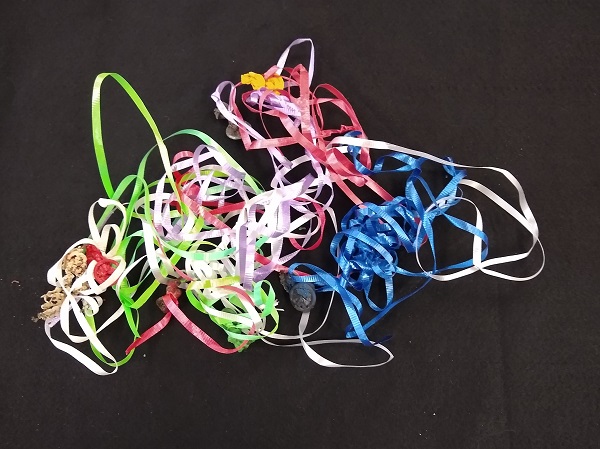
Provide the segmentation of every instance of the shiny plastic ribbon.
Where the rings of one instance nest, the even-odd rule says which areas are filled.
[[[386,143],[348,136],[334,139],[331,145],[346,153],[355,154],[357,147],[390,150],[396,152],[379,160],[370,174],[374,175],[386,171],[404,171],[408,165],[413,170],[406,183],[405,196],[377,205],[366,203],[360,207],[355,207],[342,219],[341,230],[334,238],[331,244],[331,252],[341,269],[341,276],[336,277],[313,265],[297,264],[290,266],[290,270],[301,268],[314,274],[306,276],[291,276],[295,282],[313,282],[319,287],[318,291],[333,291],[340,294],[350,320],[346,335],[350,337],[356,336],[366,345],[373,344],[366,334],[366,330],[377,322],[395,306],[420,290],[425,284],[407,295],[394,300],[393,275],[418,276],[443,281],[449,281],[480,271],[486,274],[508,280],[523,281],[532,279],[540,273],[545,263],[545,255],[539,237],[539,231],[536,221],[526,200],[522,186],[512,174],[506,170],[493,167],[477,167],[458,164],[425,153]],[[533,236],[530,248],[522,253],[487,259],[489,240],[483,229],[483,216],[474,202],[458,193],[459,186],[467,186],[485,195],[526,229]],[[443,268],[436,267],[435,242],[432,223],[438,217],[443,217],[453,226],[472,235],[472,258]],[[499,172],[511,183],[518,193],[520,210],[516,209],[490,189],[477,182],[466,177],[466,172],[459,168],[484,169]],[[516,262],[527,258],[538,244],[542,255],[541,265],[533,274],[522,276],[513,276],[488,268],[493,266]],[[436,197],[421,175],[421,165],[427,160],[440,163],[452,178]],[[476,214],[475,224],[449,214],[449,208],[461,201],[467,202],[474,207]],[[386,288],[386,305],[378,306],[369,296],[370,288],[375,277],[383,278]],[[413,253],[422,272],[412,272],[401,267],[398,252],[401,248],[405,253]],[[378,313],[364,325],[360,318],[364,308],[362,303],[352,291],[362,291],[370,308]],[[433,267],[424,269],[418,253],[427,242],[433,257]],[[407,164],[403,167],[387,170],[383,168],[386,159],[401,159]],[[428,195],[424,202],[415,186],[418,181]],[[355,159],[356,168],[363,168],[359,161]]]
[[[100,376],[114,373],[125,360],[119,361],[112,355],[101,341],[98,334],[105,329],[125,312],[122,306],[100,327],[96,329],[93,320],[103,302],[101,295],[116,282],[125,269],[125,260],[118,253],[122,243],[125,230],[124,221],[120,225],[95,223],[93,212],[96,204],[106,209],[118,209],[125,217],[125,209],[121,204],[115,201],[103,199],[98,201],[91,206],[88,216],[91,237],[79,240],[69,247],[60,260],[53,265],[48,272],[48,282],[55,287],[61,287],[67,296],[61,305],[59,317],[48,319],[45,323],[45,330],[46,334],[54,346],[70,355],[89,369]],[[109,276],[98,285],[94,272],[98,263],[95,259],[88,264],[84,273],[77,277],[71,286],[66,286],[63,281],[63,260],[70,251],[81,245],[93,245],[105,257],[113,261],[117,265]],[[107,371],[83,353],[71,346],[52,338],[51,330],[58,322],[66,337],[73,343],[82,343],[88,341],[99,354],[110,360],[113,370]],[[72,334],[70,330],[71,322],[71,311],[76,321],[84,335]],[[112,236],[112,246],[108,248]]]
[[[326,169],[327,176],[356,204],[362,203],[359,197],[348,187],[348,183],[358,186],[367,186],[385,200],[390,200],[394,197],[368,176],[358,171],[352,163],[335,148],[328,149],[327,145],[331,139],[351,131],[364,132],[353,109],[348,101],[339,90],[328,84],[317,85],[314,90],[310,89],[314,71],[314,46],[311,39],[296,39],[283,53],[276,64],[264,74],[263,78],[267,79],[273,75],[283,77],[285,89],[276,92],[265,85],[241,95],[241,103],[249,110],[260,115],[267,138],[244,121],[237,104],[237,90],[246,83],[222,82],[211,96],[221,114],[228,120],[238,126],[241,138],[247,150],[267,149],[274,160],[283,158],[283,147],[300,144],[313,162],[313,168],[317,162]],[[294,46],[309,42],[311,51],[308,71],[302,64],[290,69],[285,66],[290,51]],[[322,110],[324,105],[334,105],[348,117],[349,124],[336,129],[327,128]],[[277,118],[287,131],[288,136],[272,138],[265,121],[265,115]],[[371,167],[369,152],[359,151],[359,159],[364,166]],[[222,99],[226,88],[230,89],[228,105]],[[320,96],[316,93],[324,92],[326,96]],[[260,86],[255,83],[253,87]]]
[[[398,304],[417,292],[431,280],[450,281],[479,271],[508,280],[529,280],[541,272],[545,259],[537,225],[520,184],[508,171],[492,167],[470,167],[424,153],[367,138],[348,100],[333,86],[326,84],[310,89],[314,71],[314,47],[310,39],[297,39],[283,52],[277,64],[263,74],[251,72],[242,76],[240,83],[221,82],[212,97],[222,115],[237,127],[246,150],[267,149],[275,169],[270,191],[266,191],[210,137],[199,131],[187,129],[171,135],[192,135],[202,142],[195,151],[180,151],[170,160],[166,145],[152,117],[135,90],[120,75],[108,73],[97,76],[92,97],[92,119],[94,146],[102,182],[109,199],[98,202],[106,210],[97,223],[90,210],[90,238],[75,243],[90,245],[89,264],[84,275],[65,290],[67,297],[61,307],[59,318],[46,322],[46,333],[56,347],[68,353],[97,374],[110,374],[131,357],[134,349],[161,331],[173,318],[201,342],[219,353],[230,354],[245,349],[252,341],[296,340],[314,362],[327,367],[354,366],[337,364],[317,354],[312,346],[330,343],[358,343],[379,348],[388,355],[387,361],[366,366],[380,366],[394,357],[380,342],[371,340],[365,332]],[[288,271],[285,265],[301,252],[320,246],[327,213],[338,228],[332,207],[334,182],[356,204],[343,219],[329,248],[340,269],[335,275],[310,264],[292,264],[289,270],[295,282],[314,282],[320,291],[331,291],[340,295],[350,320],[345,340],[306,340],[320,330],[330,311],[316,331],[306,333],[310,313],[301,314],[297,336],[278,335],[278,302],[267,278],[273,271]],[[144,156],[135,175],[126,176],[115,188],[109,173],[102,136],[100,92],[104,79],[113,77],[130,97],[150,127],[157,145]],[[479,191],[510,215],[532,235],[532,245],[526,252],[487,259],[490,242],[483,230],[483,216],[475,204],[463,195],[464,186]],[[437,267],[433,220],[443,217],[453,226],[472,236],[472,258],[443,268]],[[520,211],[480,183],[467,178],[464,168],[482,168],[502,173],[518,191]],[[123,360],[117,360],[102,343],[97,334],[124,314],[134,337]],[[225,331],[233,348],[224,348],[184,314],[178,304],[185,299]],[[539,243],[543,258],[539,271],[527,276],[511,276],[493,267],[526,259]],[[166,316],[144,332],[138,331],[139,311],[163,284],[167,289],[158,302]],[[89,342],[97,358],[114,369],[108,372],[73,347],[53,339],[49,330],[58,322],[72,343]],[[100,296],[109,286],[114,289],[122,305],[98,330],[93,319],[103,301]],[[450,177],[445,187],[435,195],[423,176],[422,165],[429,160],[442,165]],[[403,196],[393,196],[374,180],[383,172],[408,174]],[[424,278],[418,289],[398,298],[391,280],[396,274]],[[291,47],[310,42],[311,52],[309,66],[285,67]],[[259,132],[244,121],[238,107],[236,91],[246,84],[252,89],[241,94],[241,105],[260,116],[264,128]],[[147,159],[157,149],[166,172],[157,180],[148,183],[144,178]],[[323,106],[333,105],[347,115],[349,123],[335,129],[327,128]],[[474,224],[449,213],[450,208],[461,201],[473,205],[477,217]],[[363,203],[348,185],[369,187],[382,198],[382,203]],[[383,305],[370,295],[373,281],[378,277],[384,280],[387,298]],[[288,135],[274,138],[266,125],[268,116],[279,119]],[[49,283],[62,288],[62,258],[49,272]],[[402,253],[413,254],[421,271],[413,272],[401,266]],[[363,324],[363,303],[354,292],[361,292],[376,316]],[[285,155],[285,147],[298,144],[304,148],[305,155],[291,160]],[[288,174],[302,165],[310,173],[299,181],[289,181]],[[433,266],[424,268],[419,254],[427,246],[432,252]],[[71,310],[84,335],[69,334],[69,317]],[[105,224],[116,209],[124,215],[120,225]],[[128,231],[133,222],[141,224],[141,231]],[[372,152],[387,151],[373,162]],[[229,87],[228,104],[221,99]],[[110,248],[107,235],[114,234]],[[285,250],[287,240],[294,250]],[[133,271],[142,271],[132,280]],[[89,290],[80,289],[88,281]]]

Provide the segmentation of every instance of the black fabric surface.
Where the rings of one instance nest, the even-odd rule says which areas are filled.
[[[197,447],[304,448],[314,447],[447,448],[597,448],[600,435],[600,346],[597,259],[599,139],[598,71],[600,67],[599,5],[595,2],[546,0],[484,2],[423,0],[419,1],[226,2],[4,1],[0,5],[0,154],[2,201],[0,428],[1,448]],[[333,84],[348,96],[369,136],[475,165],[491,165],[509,169],[522,183],[540,227],[548,262],[541,276],[519,284],[478,274],[449,283],[434,283],[395,310],[374,329],[375,337],[393,335],[387,345],[397,357],[384,367],[370,370],[324,369],[311,362],[301,349],[280,349],[257,343],[241,354],[223,356],[208,350],[175,323],[147,344],[114,376],[97,377],[49,343],[40,324],[31,321],[47,288],[46,271],[72,242],[86,236],[88,205],[103,195],[92,147],[90,104],[93,79],[102,71],[121,73],[140,93],[165,136],[182,128],[198,128],[221,142],[240,163],[267,185],[272,173],[266,153],[245,153],[240,143],[226,140],[223,123],[214,120],[210,95],[220,80],[233,80],[248,71],[262,72],[275,63],[281,51],[296,37],[313,37],[317,53],[315,81]],[[102,96],[108,161],[116,180],[133,171],[153,141],[149,129],[116,83],[109,82]],[[530,240],[490,204],[482,203],[495,244],[492,256],[526,249]],[[345,362],[374,362],[380,355],[358,348],[322,351]],[[338,303],[324,336],[341,337],[347,319]],[[508,184],[493,175],[477,172],[477,179],[515,201]],[[333,270],[326,244],[306,258]],[[126,346],[127,331],[122,329],[108,339],[117,353]],[[538,252],[513,273],[532,273],[541,259]],[[441,252],[450,260],[458,246],[448,237]],[[292,332],[299,316],[288,309],[282,317]],[[340,218],[350,205],[340,192],[335,204]],[[293,63],[306,62],[306,48],[291,54]],[[171,151],[194,148],[184,139],[170,146]],[[402,186],[391,177],[384,181],[402,194]]]

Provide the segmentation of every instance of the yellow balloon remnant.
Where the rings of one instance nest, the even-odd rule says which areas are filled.
[[[258,90],[266,85],[263,75],[253,72],[248,72],[248,73],[241,75],[241,84],[250,84],[254,90]]]
[[[266,80],[266,88],[277,92],[277,91],[285,89],[284,88],[284,81],[282,77],[277,75],[271,77]]]
[[[282,77],[278,75],[272,76],[266,80],[263,75],[253,72],[248,72],[248,73],[241,75],[241,83],[247,85],[251,85],[254,90],[257,90],[265,87],[268,89],[273,91],[278,94],[280,90],[284,89],[284,81]]]

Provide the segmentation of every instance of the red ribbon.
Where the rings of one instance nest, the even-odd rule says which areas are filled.
[[[98,248],[95,245],[89,244],[85,247],[88,266],[93,261],[97,262],[94,268],[93,273],[94,278],[98,284],[101,284],[107,280],[114,272],[118,264],[116,261],[106,258]]]
[[[308,73],[302,64],[292,68],[282,69],[290,75],[283,77],[287,82],[287,90],[279,93],[300,108],[300,129],[298,129],[288,115],[278,110],[264,108],[264,101],[271,92],[267,89],[261,94],[256,109],[246,101],[252,92],[244,92],[241,97],[245,106],[251,111],[259,114],[268,139],[253,140],[243,127],[239,127],[242,140],[247,150],[288,146],[298,144],[311,154],[313,158],[326,167],[331,174],[331,178],[354,203],[359,204],[363,202],[345,183],[349,182],[357,186],[367,186],[376,193],[385,201],[391,201],[393,196],[371,178],[359,172],[351,161],[336,148],[327,149],[329,139],[353,130],[365,134],[351,105],[339,90],[328,84],[318,85],[312,93],[309,86]],[[346,114],[351,121],[351,125],[343,125],[338,129],[329,129],[325,128],[321,106],[328,103],[333,104]],[[264,121],[264,114],[279,118],[290,136],[273,138]],[[368,148],[361,148],[358,158],[365,167],[371,168],[370,154]],[[229,98],[233,114],[242,120],[242,116],[233,98]],[[332,97],[317,97],[316,93],[319,89],[327,91]],[[297,98],[292,95],[291,89],[299,87],[299,94]],[[311,124],[314,128],[316,144],[310,132]],[[267,73],[273,72],[277,67],[272,67]]]
[[[224,354],[231,354],[237,352],[250,342],[246,339],[238,346],[234,348],[224,348],[190,320],[179,308],[178,298],[181,296],[181,291],[177,286],[176,281],[172,281],[167,286],[167,293],[161,298],[167,310],[164,317],[157,323],[147,330],[128,347],[125,352],[128,354],[134,349],[142,344],[164,329],[173,317],[182,324],[185,329],[207,346],[217,352]],[[222,287],[223,289],[230,290],[240,295],[240,299],[252,302],[249,296],[243,290],[233,287]],[[250,332],[255,332],[253,327]]]

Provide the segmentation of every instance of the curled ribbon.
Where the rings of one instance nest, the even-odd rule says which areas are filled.
[[[112,374],[133,355],[134,349],[164,329],[173,318],[207,347],[224,354],[239,352],[255,341],[296,340],[314,362],[326,367],[344,367],[317,354],[313,346],[329,343],[358,343],[379,348],[389,356],[385,364],[394,357],[380,342],[371,340],[366,332],[394,307],[423,288],[431,280],[450,281],[479,271],[499,278],[520,281],[534,278],[546,262],[537,225],[520,184],[509,171],[493,167],[472,167],[388,143],[367,139],[350,103],[336,88],[326,83],[311,89],[314,67],[314,48],[311,39],[296,39],[283,53],[276,64],[263,74],[250,72],[241,76],[241,83],[221,83],[212,96],[220,113],[236,127],[247,150],[267,149],[275,172],[267,192],[208,135],[188,128],[168,136],[189,135],[202,141],[194,151],[179,151],[171,160],[165,142],[144,103],[128,82],[117,74],[103,73],[96,78],[92,98],[92,119],[94,146],[102,182],[108,198],[97,202],[105,211],[96,222],[92,205],[88,217],[90,237],[74,243],[48,273],[48,281],[66,296],[58,316],[46,321],[46,333],[56,347],[68,353],[98,375]],[[157,143],[142,159],[136,174],[126,176],[115,188],[109,175],[102,134],[100,102],[101,85],[106,78],[113,78],[123,88],[147,122]],[[322,292],[328,291],[339,294],[350,318],[345,340],[307,340],[318,331],[306,333],[310,312],[301,314],[297,336],[278,334],[278,302],[267,278],[273,271],[289,272],[294,282],[312,282]],[[526,229],[532,236],[531,248],[519,254],[488,258],[489,239],[483,228],[483,217],[475,203],[463,194],[466,187],[482,193]],[[472,258],[438,268],[433,222],[442,217],[451,225],[472,236]],[[302,251],[316,249],[322,242],[327,213],[337,229],[329,249],[339,267],[336,275],[309,264],[287,264]],[[518,191],[519,209],[515,208],[490,189],[467,177],[465,169],[488,169],[502,174]],[[104,346],[97,335],[123,315],[134,336],[124,359],[118,361]],[[232,347],[221,346],[181,311],[179,304],[184,299],[224,330]],[[167,290],[157,303],[166,315],[143,333],[138,328],[140,310],[163,284]],[[539,244],[542,255],[541,267],[533,274],[522,276],[509,275],[494,267],[526,259]],[[96,330],[94,318],[103,302],[101,295],[111,286],[121,302],[117,311]],[[109,372],[75,348],[52,338],[50,329],[58,323],[71,343],[89,342],[96,357],[113,369]],[[332,207],[334,182],[356,204],[342,219],[339,232]],[[433,162],[442,165],[450,180],[435,194],[425,179],[423,164]],[[85,251],[86,268],[73,282],[65,282],[64,265],[72,250]],[[381,173],[408,174],[402,196],[383,189],[375,180]],[[308,69],[301,65],[285,67],[291,47],[309,42],[311,53]],[[144,178],[147,159],[157,150],[166,171],[159,179],[149,182]],[[252,90],[241,93],[241,106],[259,115],[264,129],[258,131],[243,120],[237,101],[237,89],[248,84]],[[394,289],[393,278],[396,274],[424,279],[417,289],[402,296]],[[334,105],[347,116],[348,123],[336,128],[327,127],[324,105]],[[476,217],[474,224],[450,213],[452,207],[461,202],[474,206]],[[349,186],[368,187],[381,197],[381,202],[364,203]],[[274,138],[266,125],[266,116],[277,118],[288,134]],[[376,278],[383,280],[387,296],[384,305],[371,295],[373,283]],[[286,156],[285,147],[300,144],[306,154],[291,160]],[[407,254],[413,254],[421,271],[412,271],[402,266]],[[289,173],[301,166],[310,173],[298,182],[289,180]],[[71,335],[69,319],[71,310],[84,335]],[[420,253],[427,247],[432,252],[432,266],[424,268]],[[107,224],[110,216],[117,210],[123,215],[119,225]],[[364,303],[376,314],[364,324]],[[387,152],[373,161],[372,155],[382,150]],[[228,104],[221,99],[229,87]]]
[[[100,340],[98,334],[105,329],[123,314],[124,310],[122,306],[99,328],[95,328],[93,317],[98,311],[103,302],[101,295],[116,282],[125,269],[125,260],[117,254],[122,244],[125,227],[123,220],[120,226],[109,224],[103,225],[94,221],[93,211],[96,204],[108,210],[113,209],[119,210],[125,217],[125,209],[120,203],[111,200],[101,199],[91,206],[88,217],[91,237],[82,239],[71,245],[60,260],[52,266],[48,272],[48,282],[55,287],[60,287],[64,292],[66,296],[60,308],[60,313],[58,317],[46,320],[45,325],[45,332],[54,346],[72,356],[96,374],[103,375],[111,374],[117,371],[119,365],[127,360],[118,361],[108,350]],[[98,264],[98,259],[92,259],[82,274],[69,286],[64,283],[63,262],[66,256],[75,248],[85,244],[87,251],[96,252],[96,256],[102,260],[109,259],[116,265],[111,268],[112,273],[99,279],[96,275]],[[58,322],[63,332],[72,343],[82,343],[88,341],[99,355],[106,357],[110,360],[109,364],[113,366],[113,371],[106,371],[99,365],[83,353],[71,346],[52,338],[51,330]],[[70,314],[71,310],[84,335],[73,335],[70,330]],[[112,246],[108,250],[108,241],[112,234],[113,241]]]

